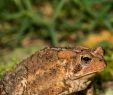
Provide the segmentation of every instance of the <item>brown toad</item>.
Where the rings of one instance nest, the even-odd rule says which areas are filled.
[[[26,59],[21,62],[15,69],[15,70],[8,73],[7,73],[1,81],[0,84],[0,95],[63,95],[72,94],[70,93],[81,91],[86,89],[87,90],[86,93],[88,95],[92,95],[92,89],[90,86],[91,82],[91,78],[98,72],[102,71],[106,66],[106,65],[103,58],[103,51],[101,47],[96,48],[95,50],[83,47],[75,47],[71,48],[46,48],[42,50],[35,53]]]

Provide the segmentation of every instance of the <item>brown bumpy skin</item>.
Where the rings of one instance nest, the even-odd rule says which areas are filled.
[[[70,93],[81,91],[86,89],[88,94],[86,95],[92,95],[88,93],[90,92],[90,90],[87,90],[88,87],[91,83],[91,77],[93,77],[96,73],[102,71],[106,66],[103,57],[103,51],[101,47],[96,48],[98,49],[93,50],[88,48],[82,47],[76,47],[72,48],[46,48],[42,50],[35,53],[26,59],[21,62],[13,71],[7,73],[1,81],[0,84],[0,95],[63,95],[72,94]]]

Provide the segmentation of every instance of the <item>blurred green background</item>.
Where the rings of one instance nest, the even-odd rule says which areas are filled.
[[[95,85],[96,93],[99,95],[112,95],[113,93],[113,1],[111,0],[0,0],[0,78],[7,71],[15,67],[15,64],[18,64],[21,60],[25,58],[34,52],[44,47],[51,46],[63,47],[80,45],[89,47],[93,48],[97,46],[101,46],[104,48],[105,52],[105,56],[104,56],[107,63],[107,68],[102,73],[97,75],[95,79]]]

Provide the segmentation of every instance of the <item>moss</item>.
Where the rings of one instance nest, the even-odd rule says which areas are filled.
[[[26,48],[16,48],[12,51],[7,52],[4,56],[0,57],[0,77],[2,77],[2,76],[5,72],[10,70],[14,68],[16,65],[17,64],[22,60],[34,52],[38,50],[44,46],[40,46],[36,45],[34,46],[30,46]]]

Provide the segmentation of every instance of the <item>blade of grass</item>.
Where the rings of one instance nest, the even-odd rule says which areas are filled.
[[[21,23],[20,30],[17,31],[19,32],[16,38],[16,46],[19,46],[21,41],[24,37],[24,33],[25,34],[27,28],[29,27],[30,23],[29,23],[27,18],[25,18],[21,20]]]
[[[57,46],[58,44],[57,34],[55,30],[55,22],[59,14],[60,13],[65,1],[66,0],[61,0],[58,4],[58,5],[55,10],[53,14],[54,14],[51,20],[49,27],[49,33],[51,37],[52,42],[54,46]]]
[[[30,1],[31,0],[23,0],[23,2],[27,10],[32,10],[32,5]]]
[[[21,0],[13,0],[13,1],[19,10],[24,10],[24,6],[23,8]],[[25,0],[25,1],[26,1],[27,0]]]
[[[48,27],[48,21],[47,21],[44,19],[38,14],[31,12],[33,11],[29,12],[28,10],[27,14],[29,18],[30,17],[31,18],[33,23],[37,25],[43,25]]]
[[[2,16],[7,20],[19,19],[20,18],[24,15],[25,12],[23,11],[19,12],[17,12],[16,14],[16,12],[12,14],[7,13],[3,13]]]

